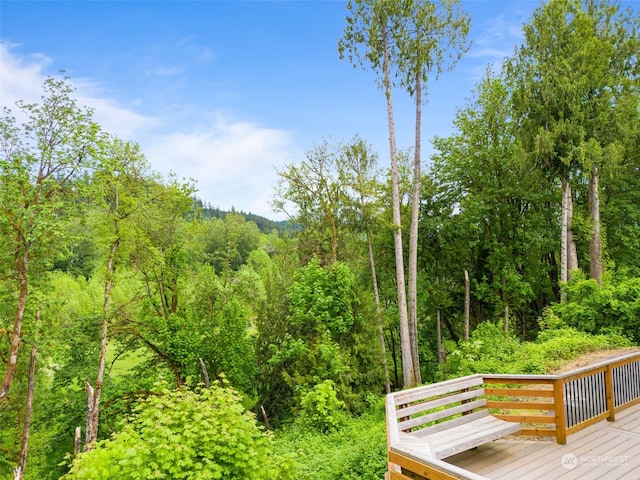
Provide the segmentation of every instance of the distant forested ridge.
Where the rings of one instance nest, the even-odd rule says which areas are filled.
[[[242,211],[237,211],[232,208],[231,211],[225,211],[212,206],[210,202],[204,202],[197,197],[194,197],[194,205],[196,209],[200,211],[204,219],[216,218],[223,219],[230,213],[237,213],[243,216],[248,221],[255,223],[262,233],[269,233],[274,230],[281,234],[286,231],[291,229],[291,222],[288,220],[274,221],[262,216],[250,213],[246,213]]]

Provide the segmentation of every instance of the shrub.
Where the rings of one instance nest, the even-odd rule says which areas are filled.
[[[619,278],[607,279],[601,288],[593,279],[585,279],[583,274],[577,274],[575,279],[565,286],[567,297],[566,302],[552,306],[553,312],[568,325],[589,333],[598,333],[610,331],[615,328],[621,333],[636,342],[640,342],[640,278]]]
[[[338,400],[333,381],[329,380],[325,380],[311,388],[310,390],[302,394],[301,399],[301,419],[305,424],[322,432],[327,432],[335,429],[339,426],[345,406],[344,402]]]
[[[271,439],[257,425],[253,415],[241,406],[239,394],[216,383],[210,388],[196,392],[185,389],[172,391],[162,390],[140,402],[134,409],[134,413],[119,432],[110,439],[98,442],[93,450],[82,453],[74,460],[69,473],[63,478],[67,480],[86,479],[96,480],[195,479],[199,480],[227,478],[241,479],[266,479],[291,478],[290,469],[282,459],[272,454]]]
[[[481,324],[472,334],[469,341],[460,343],[459,347],[450,354],[442,367],[443,374],[451,378],[477,373],[528,374],[544,374],[557,367],[565,361],[593,351],[626,347],[632,345],[629,340],[618,333],[612,332],[595,335],[577,330],[564,324],[551,310],[546,309],[541,320],[541,330],[535,342],[521,342],[509,334],[504,333],[499,327],[490,323]]]
[[[385,417],[383,400],[370,395],[369,399],[370,407],[359,417],[346,417],[336,429],[325,434],[318,434],[317,430],[310,429],[300,424],[294,424],[277,433],[275,437],[276,450],[280,455],[292,457],[295,466],[296,480],[377,480],[382,479],[387,468]]]

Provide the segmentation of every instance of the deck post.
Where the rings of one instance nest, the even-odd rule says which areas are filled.
[[[564,387],[564,381],[561,377],[560,379],[553,379],[554,405],[556,431],[556,440],[558,444],[566,445],[567,433],[566,418],[565,411],[563,385]]]
[[[613,368],[611,364],[608,364],[606,370],[604,371],[605,379],[605,388],[607,409],[610,415],[607,417],[607,421],[611,422],[615,422],[615,404],[614,391],[613,372]]]

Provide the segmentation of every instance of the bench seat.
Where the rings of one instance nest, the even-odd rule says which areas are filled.
[[[443,459],[509,435],[517,433],[521,429],[520,424],[501,420],[490,415],[486,409],[480,418],[420,438],[419,431],[414,434],[405,434],[414,439],[409,443],[415,448],[422,444],[428,445],[430,453],[438,459]],[[401,443],[405,442],[401,438]]]
[[[491,416],[487,408],[482,385],[483,381],[480,376],[471,376],[389,394],[387,401],[388,428],[394,431],[388,432],[391,449],[419,459],[430,460],[440,460],[506,436],[514,434],[521,430],[520,423],[508,422]]]

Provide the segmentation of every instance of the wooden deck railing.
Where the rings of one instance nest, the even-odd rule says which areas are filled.
[[[616,413],[640,402],[640,350],[582,368],[556,375],[502,375],[488,374],[482,375],[484,383],[487,406],[495,417],[508,421],[519,422],[523,428],[518,435],[539,436],[554,436],[559,444],[565,444],[568,436],[602,420],[615,421]],[[393,434],[388,433],[389,471],[385,478],[392,479],[448,479],[477,480],[481,477],[439,460],[425,464],[403,456],[393,449]]]
[[[632,353],[557,375],[483,375],[486,388],[485,393],[488,398],[487,407],[492,409],[493,415],[504,420],[518,422],[524,425],[520,435],[541,436],[555,436],[558,443],[566,444],[567,436],[604,419],[614,422],[616,412],[640,402],[640,351]]]

